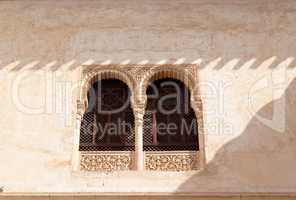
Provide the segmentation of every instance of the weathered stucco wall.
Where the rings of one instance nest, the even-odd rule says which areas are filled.
[[[58,1],[26,1],[0,2],[0,89],[1,93],[0,126],[0,185],[6,192],[45,192],[126,191],[141,192],[148,191],[172,192],[179,191],[186,192],[211,191],[220,192],[251,191],[296,192],[296,126],[294,120],[296,116],[295,101],[296,73],[293,60],[296,49],[296,1],[234,1],[190,1]],[[77,94],[76,88],[82,63],[111,63],[149,63],[168,62],[198,63],[204,109],[206,144],[207,169],[199,174],[192,172],[171,173],[117,172],[112,174],[71,172],[71,163],[75,125],[75,106],[73,102]]]

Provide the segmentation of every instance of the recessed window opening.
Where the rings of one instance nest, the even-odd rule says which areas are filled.
[[[198,126],[195,114],[190,105],[190,93],[188,88],[179,80],[172,78],[164,78],[152,81],[146,91],[147,97],[147,104],[144,119],[144,151],[181,151],[185,150],[192,151],[199,151],[198,140]]]
[[[134,141],[135,140],[134,133],[134,117],[130,101],[131,92],[127,84],[117,79],[103,79],[93,83],[88,92],[88,107],[82,118],[80,133],[80,142],[79,151],[133,151],[135,146]]]

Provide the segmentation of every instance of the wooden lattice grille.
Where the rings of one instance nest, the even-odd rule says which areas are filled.
[[[169,151],[192,150],[199,150],[198,143],[198,127],[196,118],[193,110],[190,105],[190,94],[188,90],[181,81],[169,78],[163,78],[165,79],[154,80],[147,89],[147,105],[144,117],[144,151]],[[168,113],[162,111],[164,111],[171,111]]]
[[[80,135],[80,142],[79,151],[134,151],[134,117],[130,102],[130,91],[127,85],[121,81],[116,79],[106,79],[104,80],[100,80],[94,83],[88,92],[88,106],[87,110],[84,114],[81,124]]]

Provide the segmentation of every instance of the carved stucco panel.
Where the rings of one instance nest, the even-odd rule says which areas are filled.
[[[145,164],[146,170],[157,171],[182,171],[197,170],[198,168],[198,153],[196,152],[189,153],[185,152],[177,152],[173,153],[167,152],[160,152],[156,153],[152,152],[147,152],[145,156]]]
[[[119,153],[109,152],[101,153],[103,152],[100,152],[96,153],[90,153],[92,154],[85,153],[81,153],[80,169],[84,171],[114,171],[127,170],[131,170],[133,165],[133,163],[132,154],[127,152],[128,153]]]

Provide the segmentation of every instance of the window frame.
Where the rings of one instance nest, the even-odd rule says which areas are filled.
[[[195,152],[172,152],[173,154],[167,154],[164,152],[159,152],[154,155],[150,155],[154,158],[158,158],[160,154],[166,158],[171,157],[172,161],[179,160],[183,162],[191,162],[195,159],[196,165],[185,168],[177,167],[171,170],[165,167],[154,169],[160,171],[178,171],[199,170],[203,170],[206,164],[204,144],[203,122],[202,103],[198,86],[198,82],[199,78],[197,69],[198,65],[194,64],[178,64],[152,65],[154,64],[137,65],[133,64],[123,65],[111,64],[113,65],[89,65],[80,67],[80,88],[79,93],[77,96],[77,107],[75,111],[77,124],[75,129],[73,155],[72,162],[72,171],[83,171],[82,166],[83,166],[82,157],[87,154],[96,155],[101,153],[97,152],[79,152],[80,127],[81,117],[87,107],[86,92],[91,84],[95,81],[104,78],[113,78],[118,79],[126,83],[131,90],[132,94],[132,103],[135,119],[135,130],[136,134],[135,145],[135,152],[108,152],[107,158],[111,156],[115,160],[120,160],[118,159],[125,156],[119,153],[125,153],[130,156],[131,164],[129,167],[122,170],[135,170],[139,171],[146,170],[155,170],[148,167],[146,161],[147,154],[143,150],[143,132],[141,132],[139,126],[144,127],[140,125],[143,121],[143,109],[145,109],[146,99],[147,101],[145,94],[147,86],[151,80],[162,78],[174,78],[181,81],[189,88],[191,95],[190,103],[195,113],[198,125],[198,133],[199,150]],[[109,171],[117,170],[110,167]],[[102,170],[93,170],[97,172]],[[88,169],[85,171],[93,171]]]

